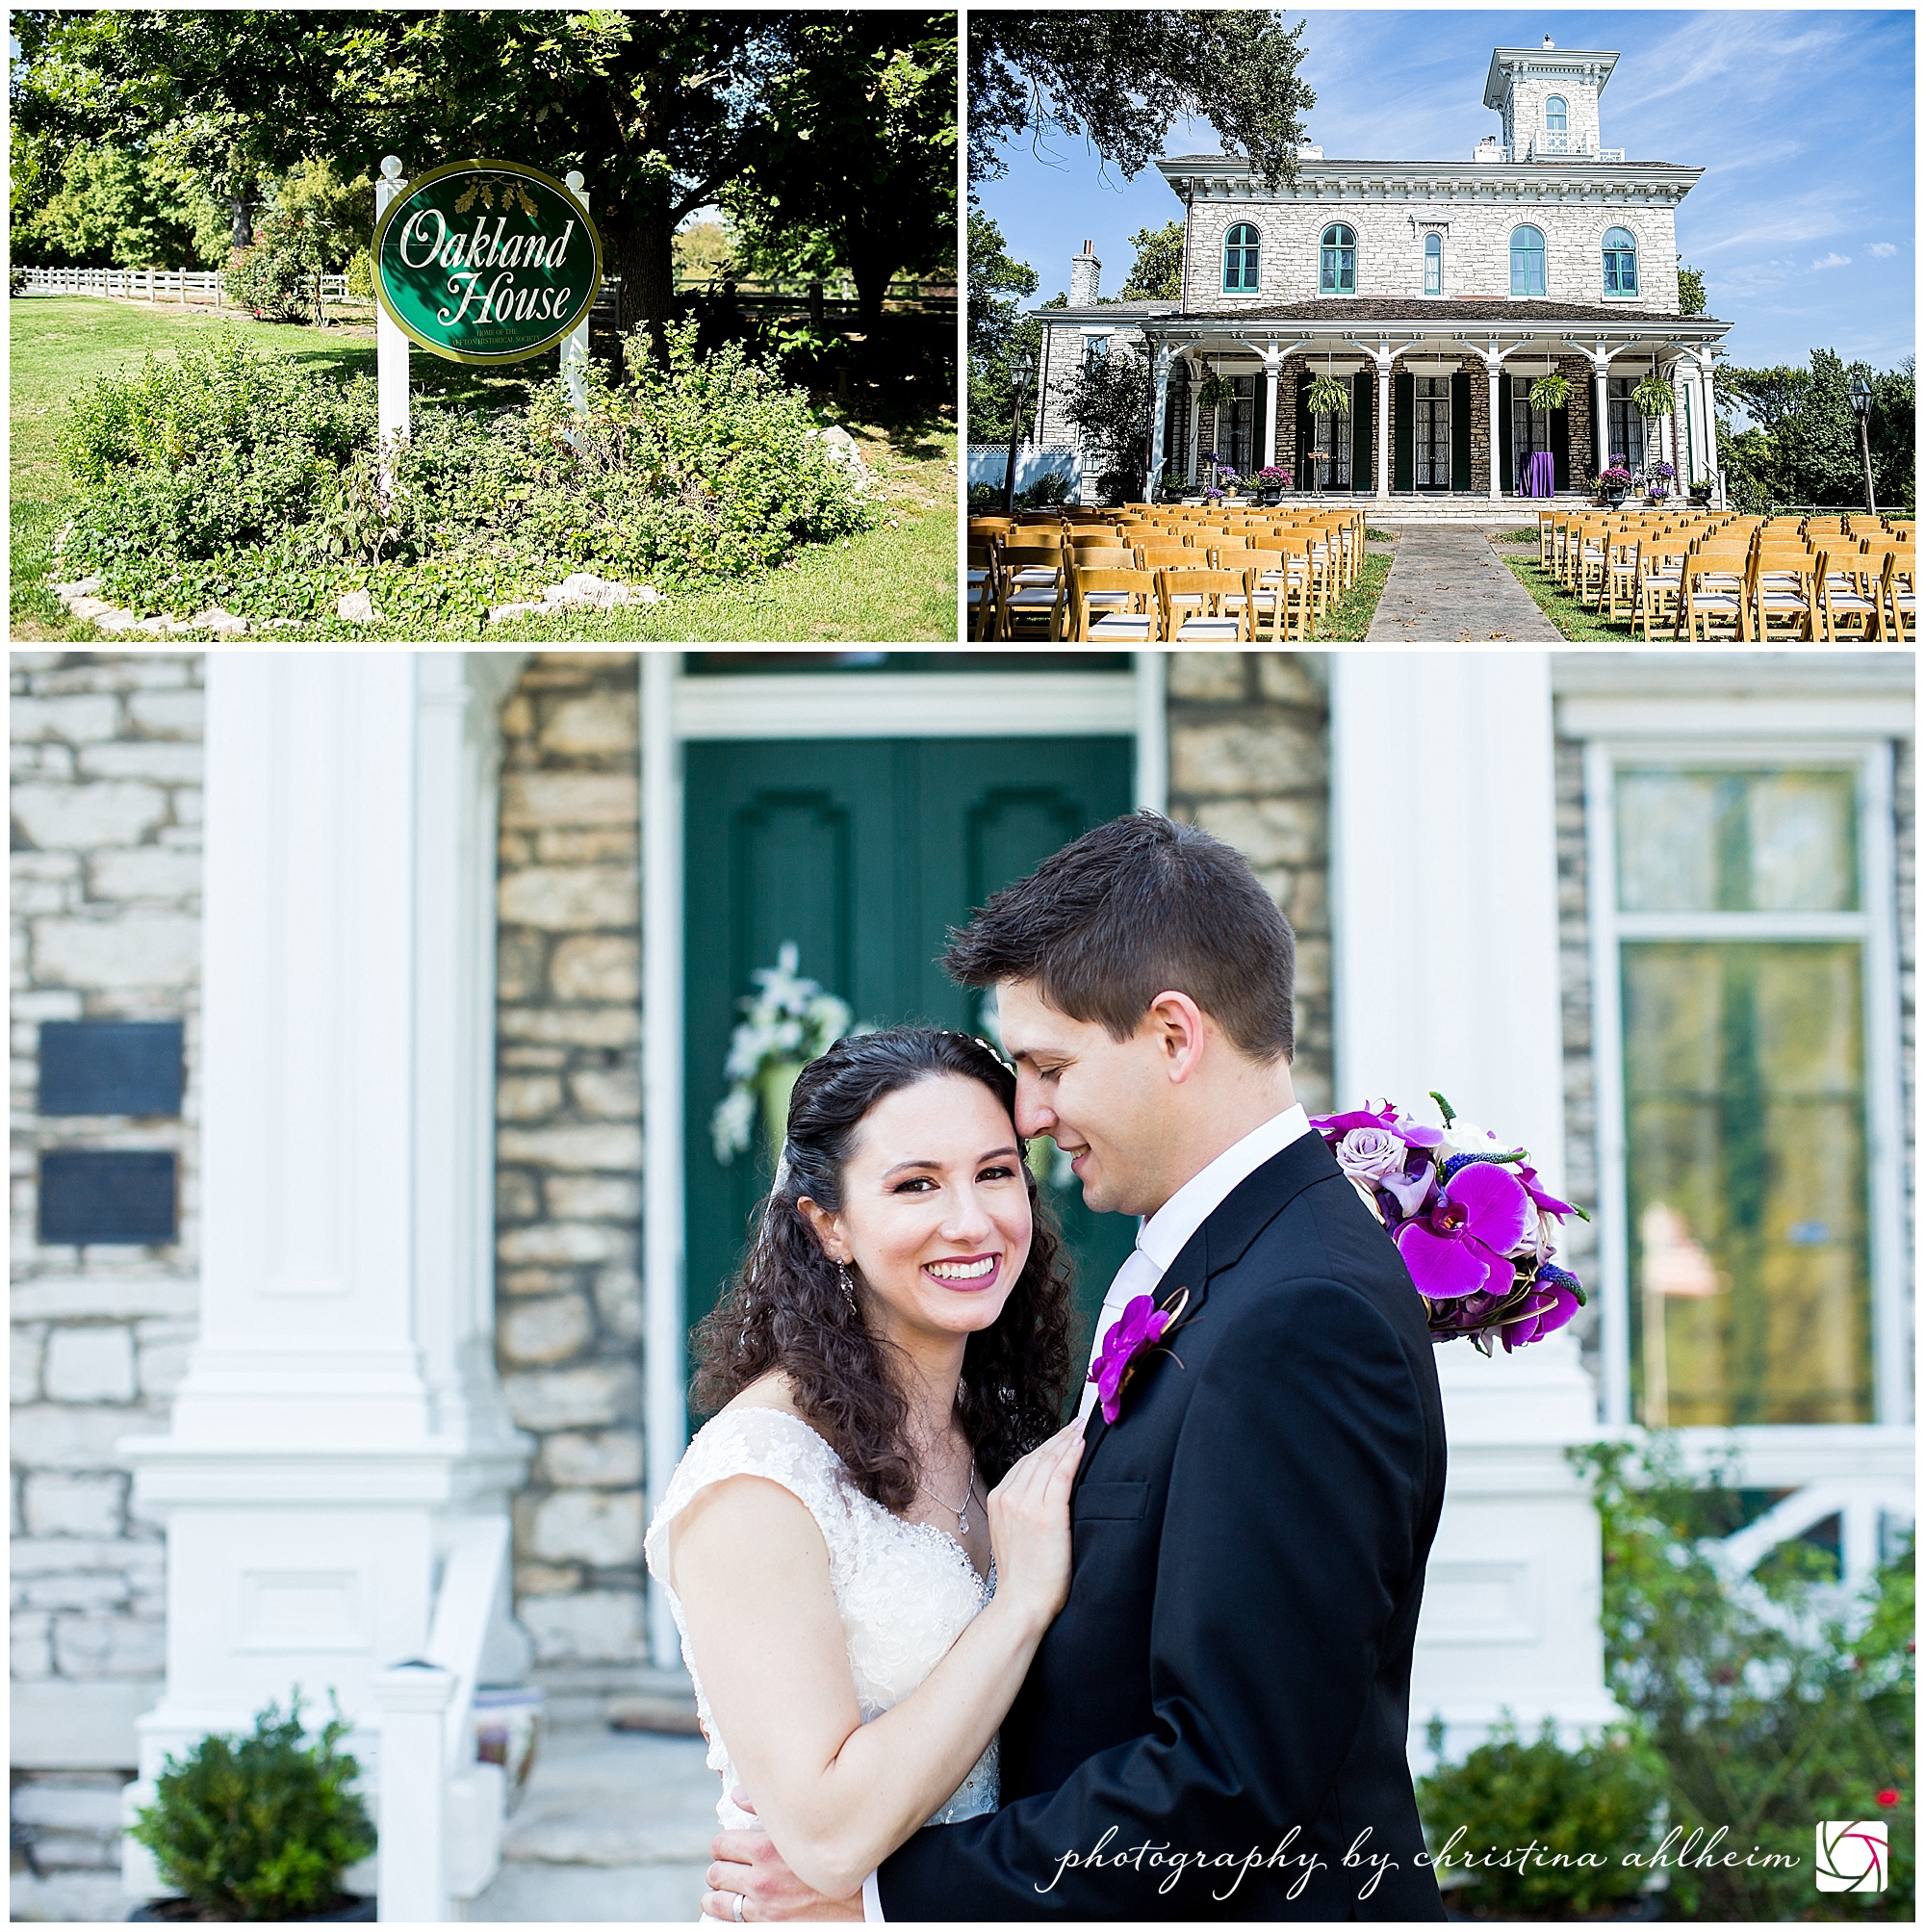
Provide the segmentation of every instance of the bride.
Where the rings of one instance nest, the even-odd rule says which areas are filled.
[[[997,1809],[996,1733],[1069,1585],[1069,1492],[1082,1448],[1080,1422],[1057,1431],[1068,1372],[1069,1290],[1014,1125],[1015,1078],[980,1042],[956,1033],[903,1027],[842,1040],[801,1071],[790,1103],[786,1145],[747,1261],[698,1334],[695,1404],[714,1416],[688,1446],[646,1537],[648,1568],[668,1592],[723,1794],[717,1815],[726,1828],[760,1824],[797,1877],[859,1916],[865,1877],[916,1831]],[[742,1893],[707,1893],[705,1912],[744,1919]]]

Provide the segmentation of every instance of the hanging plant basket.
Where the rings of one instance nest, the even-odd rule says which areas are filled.
[[[1210,409],[1233,403],[1237,399],[1236,387],[1232,379],[1218,374],[1212,374],[1205,378],[1198,391],[1198,401],[1201,408]]]
[[[1641,379],[1632,392],[1633,402],[1641,418],[1652,419],[1673,414],[1675,406],[1675,398],[1672,385],[1654,374]]]
[[[1561,374],[1555,372],[1533,380],[1527,395],[1527,406],[1534,412],[1548,412],[1562,409],[1568,404],[1571,389],[1570,379]]]
[[[1311,385],[1307,399],[1307,407],[1311,414],[1316,415],[1348,413],[1350,406],[1348,386],[1331,374],[1323,374],[1317,377]]]

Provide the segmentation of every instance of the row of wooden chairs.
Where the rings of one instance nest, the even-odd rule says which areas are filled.
[[[1065,634],[1068,640],[1138,645],[1156,643],[1195,647],[1303,641],[1315,601],[1313,565],[1308,554],[1275,552],[1250,554],[1240,569],[1161,566],[1154,569],[1107,568],[1073,564],[1066,567],[1067,611]]]

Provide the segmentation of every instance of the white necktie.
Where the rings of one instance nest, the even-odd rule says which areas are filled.
[[[1164,1269],[1140,1247],[1135,1247],[1116,1274],[1105,1297],[1095,1328],[1091,1358],[1091,1366],[1105,1337],[1130,1301],[1141,1295],[1153,1294],[1163,1275]],[[1086,1380],[1078,1412],[1086,1415],[1098,1400],[1095,1382]]]

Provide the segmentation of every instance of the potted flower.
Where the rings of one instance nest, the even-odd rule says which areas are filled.
[[[760,992],[737,1001],[747,1018],[735,1027],[724,1069],[732,1086],[711,1115],[711,1137],[717,1161],[726,1166],[750,1146],[758,1109],[771,1148],[779,1148],[784,1139],[789,1099],[802,1067],[850,1031],[854,1015],[845,1001],[825,992],[816,981],[799,976],[799,946],[788,940],[780,946],[777,966],[752,972]]]
[[[1675,397],[1671,385],[1653,373],[1642,378],[1632,390],[1632,401],[1640,416],[1649,419],[1672,414],[1675,407]]]
[[[1215,471],[1215,489],[1219,497],[1226,496],[1234,500],[1242,490],[1242,480],[1234,467],[1226,464],[1219,464]]]
[[[257,1715],[252,1737],[208,1736],[180,1761],[169,1756],[156,1785],[156,1800],[140,1811],[130,1835],[153,1853],[163,1880],[181,1895],[139,1906],[128,1916],[134,1920],[373,1920],[376,1900],[346,1893],[343,1876],[375,1850],[376,1834],[358,1789],[359,1765],[337,1747],[349,1729],[338,1709],[312,1743],[306,1739],[296,1689],[285,1718],[273,1702]]]
[[[1268,504],[1278,502],[1283,492],[1291,487],[1292,477],[1290,471],[1275,465],[1269,465],[1258,472],[1255,480],[1262,502]]]
[[[1348,413],[1349,406],[1349,391],[1348,385],[1328,373],[1316,377],[1312,383],[1306,399],[1308,411],[1314,416]]]
[[[1533,412],[1550,412],[1562,409],[1567,405],[1571,391],[1570,379],[1560,373],[1554,371],[1535,379],[1531,384],[1527,398],[1527,407]]]
[[[1668,495],[1671,483],[1676,474],[1674,466],[1664,462],[1660,462],[1649,468],[1647,495],[1649,501],[1653,502],[1660,502]]]
[[[1599,475],[1598,485],[1600,495],[1608,505],[1615,507],[1622,503],[1630,487],[1632,479],[1630,471],[1619,458],[1615,460]]]

